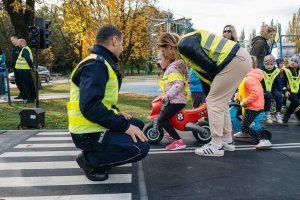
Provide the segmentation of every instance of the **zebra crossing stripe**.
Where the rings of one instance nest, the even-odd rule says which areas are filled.
[[[72,141],[71,136],[67,137],[32,137],[26,140],[27,141]]]
[[[20,144],[14,147],[15,148],[51,148],[68,147],[75,147],[74,143],[73,142],[71,143],[49,143],[33,144]]]
[[[35,135],[42,136],[66,136],[71,134],[68,132],[40,132],[37,134]]]
[[[120,194],[96,194],[78,195],[74,195],[56,196],[41,196],[23,197],[4,197],[5,200],[47,200],[88,200],[92,199],[111,200],[131,200],[132,198],[132,197],[131,193],[122,193]]]
[[[91,181],[87,179],[84,175],[66,176],[52,176],[30,177],[8,177],[0,178],[0,188],[3,187],[25,187],[44,186],[48,186],[69,185],[75,185],[90,184],[88,185],[95,184],[110,184],[131,183],[132,181],[132,175],[130,174],[110,174],[108,179],[104,181]]]
[[[49,162],[12,162],[0,163],[0,170],[13,170],[32,169],[70,169],[79,168],[78,164],[74,161],[53,161]],[[130,167],[133,165],[130,163],[128,164],[127,164],[119,166],[117,167]]]
[[[77,150],[78,151],[34,151],[28,152],[30,151],[22,152],[6,152],[0,155],[0,157],[39,157],[56,156],[76,156],[81,152]]]

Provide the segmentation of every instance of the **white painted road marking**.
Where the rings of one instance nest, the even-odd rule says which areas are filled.
[[[75,195],[57,196],[41,196],[23,197],[2,197],[6,200],[92,200],[90,199],[97,200],[131,200],[132,198],[132,197],[131,193],[122,193],[118,194],[95,194],[79,195]]]

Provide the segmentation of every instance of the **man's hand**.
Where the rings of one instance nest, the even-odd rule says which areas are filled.
[[[125,133],[131,136],[134,142],[137,143],[137,138],[141,140],[143,142],[148,141],[148,139],[139,128],[131,124],[130,125],[129,127]]]
[[[285,92],[285,96],[287,99],[290,95],[290,92],[288,91]]]
[[[122,116],[127,120],[133,119],[132,118],[132,116],[130,114],[123,112],[118,112],[118,114]]]

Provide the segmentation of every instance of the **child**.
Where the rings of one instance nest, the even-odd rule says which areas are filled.
[[[256,149],[267,149],[272,146],[271,142],[267,138],[269,137],[262,132],[258,132],[249,127],[255,118],[264,108],[264,103],[263,90],[260,82],[263,78],[263,72],[259,69],[254,69],[248,73],[242,82],[239,87],[239,92],[235,96],[235,100],[239,100],[241,106],[245,109],[245,113],[241,124],[241,128],[242,132],[249,135],[257,141]]]
[[[8,89],[7,84],[6,78],[7,74],[6,71],[6,67],[5,63],[6,61],[6,57],[4,53],[3,54],[2,50],[0,46],[0,97],[2,100],[6,100],[7,98]]]
[[[290,117],[294,112],[300,104],[299,100],[300,98],[300,93],[299,89],[300,81],[300,71],[299,67],[300,61],[300,55],[294,54],[291,58],[288,66],[284,68],[284,72],[282,80],[284,86],[283,90],[284,90],[285,97],[289,99],[291,103],[290,104],[284,116],[283,121],[285,123],[287,123]],[[300,122],[300,110],[298,110],[295,114],[295,115]]]
[[[197,76],[192,68],[191,68],[189,72],[189,83],[191,94],[192,101],[193,107],[194,108],[198,108],[201,104],[205,102],[205,93],[204,95],[202,86],[201,81],[198,76]]]
[[[272,117],[270,112],[272,99],[274,98],[276,103],[276,113],[275,117],[277,122],[281,124],[283,123],[281,114],[280,114],[282,106],[283,95],[283,88],[282,81],[280,77],[280,71],[279,69],[275,67],[275,59],[273,55],[268,55],[264,57],[264,62],[263,60],[264,66],[260,69],[262,69],[264,76],[263,80],[261,83],[264,90],[265,103],[266,121],[268,123],[273,123]]]
[[[160,49],[158,56],[159,61],[161,69],[165,71],[160,85],[164,93],[163,98],[168,98],[169,102],[165,109],[158,119],[158,124],[168,132],[170,136],[175,140],[165,148],[168,150],[175,150],[187,148],[184,142],[180,137],[177,132],[172,126],[169,122],[169,119],[179,111],[184,108],[186,104],[187,89],[187,67],[184,61],[179,58],[177,51],[177,43],[179,39],[179,36],[171,33],[165,33],[160,37],[158,45]]]

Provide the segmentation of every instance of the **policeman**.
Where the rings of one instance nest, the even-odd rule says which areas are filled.
[[[23,99],[23,95],[24,96],[21,92],[20,86],[21,87],[18,79],[17,70],[15,68],[16,62],[18,58],[19,54],[21,50],[21,49],[18,45],[18,37],[16,36],[11,36],[11,43],[13,44],[13,48],[11,50],[11,58],[12,68],[14,72],[15,78],[15,82],[17,87],[20,92],[18,96],[13,99]]]
[[[195,150],[195,153],[202,156],[224,156],[224,150],[230,151],[234,151],[235,147],[232,142],[232,128],[230,116],[228,108],[228,103],[231,97],[244,77],[251,70],[251,58],[248,52],[235,42],[216,35],[204,30],[199,30],[185,35],[179,42],[178,46],[179,52],[184,61],[192,67],[196,74],[201,79],[203,86],[206,85],[210,85],[210,89],[206,99],[210,129],[212,135],[212,139],[210,143]],[[205,86],[203,90],[207,90],[207,87]]]
[[[69,130],[76,147],[80,148],[83,151],[78,156],[76,160],[78,164],[83,170],[88,179],[94,181],[102,181],[108,178],[106,170],[112,167],[138,161],[144,158],[148,153],[150,147],[146,137],[141,130],[144,125],[142,121],[133,117],[126,113],[120,112],[116,106],[118,99],[118,93],[122,82],[122,78],[117,66],[118,59],[123,50],[122,46],[123,40],[122,35],[119,29],[112,25],[105,25],[99,28],[96,37],[96,44],[92,49],[92,53],[86,58],[78,64],[71,74],[70,100],[67,104],[69,123]]]
[[[20,86],[20,92],[21,92],[24,103],[31,103],[35,101],[36,95],[35,88],[32,75],[32,70],[34,67],[33,62],[33,58],[32,53],[25,40],[23,39],[19,39],[18,42],[19,47],[22,48],[16,62],[15,68],[17,72],[16,75],[16,79],[19,80]]]

